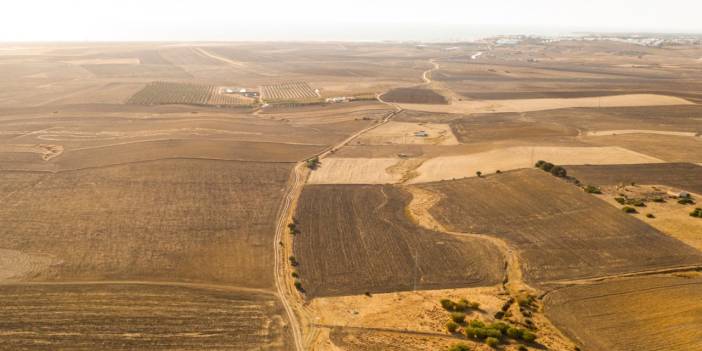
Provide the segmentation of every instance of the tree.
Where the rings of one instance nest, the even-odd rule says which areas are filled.
[[[527,330],[526,330],[522,332],[521,339],[527,342],[533,342],[535,341],[537,337],[536,334],[533,333]]]
[[[458,343],[449,347],[448,351],[470,351],[470,350],[469,346],[463,343]]]
[[[544,160],[540,160],[536,162],[535,165],[536,168],[542,168],[542,167],[546,162]]]
[[[499,339],[492,337],[488,337],[485,341],[485,343],[489,346],[494,348],[498,346],[500,342]]]
[[[476,171],[476,173],[477,177],[481,177],[482,176],[482,172],[480,171]]]
[[[450,321],[446,323],[446,328],[449,333],[455,333],[457,330],[459,326],[458,324],[453,321]]]
[[[461,312],[452,312],[451,315],[451,320],[456,323],[464,323],[465,321],[466,314]]]
[[[567,176],[567,172],[566,169],[560,166],[553,166],[550,171],[552,175],[559,177],[565,177]]]
[[[455,310],[456,304],[452,301],[448,299],[444,299],[440,300],[440,303],[444,309],[448,311],[452,311]]]

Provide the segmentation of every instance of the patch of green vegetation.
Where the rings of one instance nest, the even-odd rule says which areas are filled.
[[[454,321],[450,321],[446,323],[446,328],[449,333],[455,333],[458,329],[459,325],[455,322]]]
[[[489,346],[494,348],[498,346],[500,342],[500,340],[496,338],[492,337],[489,337],[485,339],[485,344]]]
[[[694,204],[695,204],[695,201],[690,197],[683,197],[678,200],[678,203],[683,205]]]
[[[465,320],[466,314],[462,312],[452,312],[450,317],[453,322],[461,324],[465,323]]]
[[[309,159],[306,161],[306,165],[309,169],[314,170],[318,168],[318,167],[321,163],[318,156],[313,158]]]
[[[690,215],[690,216],[698,218],[702,218],[702,208],[697,208],[691,212]]]
[[[592,194],[602,194],[602,192],[600,188],[592,185],[587,185],[584,189],[585,192]]]
[[[448,351],[471,351],[470,347],[464,343],[458,343],[453,345],[448,348]]]
[[[639,212],[634,208],[630,206],[625,206],[622,209],[625,213],[634,214]]]

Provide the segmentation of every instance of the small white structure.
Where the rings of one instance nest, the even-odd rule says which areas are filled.
[[[418,131],[414,133],[414,136],[417,137],[427,137],[429,136],[427,132],[425,131]]]
[[[667,193],[669,196],[677,198],[688,198],[692,195],[689,192],[685,191],[669,190]]]

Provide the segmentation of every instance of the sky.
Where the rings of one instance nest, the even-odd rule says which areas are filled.
[[[627,32],[673,32],[702,33],[702,0],[483,0],[479,1],[465,0],[350,0],[346,1],[322,0],[228,0],[4,0],[0,13],[0,41],[212,41],[235,40],[414,40],[427,41],[464,40],[494,34],[565,34],[576,31]]]

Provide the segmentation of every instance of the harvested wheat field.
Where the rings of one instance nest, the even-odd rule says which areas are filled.
[[[44,284],[0,285],[0,297],[3,301],[3,307],[0,311],[0,348],[6,350],[94,350],[98,344],[100,349],[119,350],[147,349],[152,350],[254,350],[288,350],[289,336],[285,330],[282,312],[274,295],[266,293],[241,291],[224,288],[193,287],[189,286],[129,283],[117,284],[68,284]]]
[[[527,280],[542,285],[557,281],[578,279],[698,264],[702,264],[702,253],[666,235],[583,191],[577,187],[540,170],[528,169],[483,177],[416,185],[422,189],[439,194],[442,198],[428,212],[450,231],[490,235],[505,240],[508,245],[515,248],[523,262],[522,269]]]
[[[3,249],[50,258],[49,264],[29,270],[24,275],[12,276],[13,280],[164,280],[214,282],[268,289],[273,283],[271,244],[277,207],[290,169],[290,164],[251,163],[179,159],[156,161],[55,173],[41,172],[0,172],[3,205],[0,209],[0,240]]]
[[[415,225],[406,217],[405,208],[411,196],[399,188],[391,186],[354,185],[310,185],[305,188],[299,200],[296,216],[300,233],[294,237],[294,250],[305,294],[310,297],[349,295],[422,289],[439,289],[460,287],[493,285],[501,281],[503,260],[498,251],[491,243],[473,238],[448,235],[423,229]]]
[[[606,107],[680,105],[689,105],[694,103],[682,98],[672,96],[649,94],[626,94],[620,95],[589,97],[563,98],[525,99],[491,100],[472,100],[452,101],[449,105],[413,104],[403,103],[399,105],[404,108],[430,112],[449,113],[488,113],[523,112],[562,109],[580,107]]]
[[[658,276],[614,280],[587,285],[566,287],[551,293],[545,298],[547,316],[581,345],[583,350],[594,351],[627,351],[631,350],[654,351],[694,351],[702,349],[702,330],[698,327],[702,321],[702,278],[699,274],[688,277]]]
[[[477,171],[487,174],[502,171],[533,167],[534,163],[539,160],[547,160],[556,164],[610,164],[657,163],[661,160],[618,147],[556,147],[536,146],[534,147],[513,147],[493,150],[485,152],[458,156],[442,156],[429,159],[416,169],[417,177],[411,179],[409,183],[419,183],[462,178],[475,176]]]
[[[368,132],[354,141],[354,145],[391,145],[395,144],[446,145],[454,145],[459,144],[457,140],[448,124],[422,123],[416,123],[398,122],[392,121]]]
[[[309,184],[376,184],[395,183],[401,181],[402,175],[398,173],[391,173],[392,167],[398,163],[400,159],[394,158],[375,158],[371,159],[357,158],[327,158],[322,161],[320,166],[312,172],[308,180]]]
[[[657,164],[606,165],[570,166],[566,167],[570,174],[584,183],[594,185],[601,186],[636,183],[636,184],[659,185],[663,185],[695,193],[702,194],[702,166],[689,163],[661,163]]]

